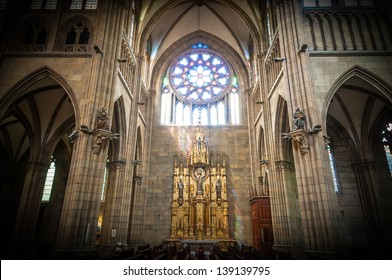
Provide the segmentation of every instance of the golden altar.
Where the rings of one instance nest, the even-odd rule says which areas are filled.
[[[184,154],[175,154],[174,159],[173,191],[172,195],[171,214],[171,230],[170,239],[193,240],[226,240],[230,239],[229,235],[228,212],[228,207],[226,183],[226,161],[225,154],[209,154],[208,146],[205,140],[205,135],[200,126],[198,126],[192,146],[191,150]]]

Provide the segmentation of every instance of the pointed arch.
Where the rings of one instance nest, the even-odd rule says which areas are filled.
[[[111,155],[116,158],[121,158],[125,157],[126,149],[126,145],[123,143],[126,143],[127,132],[126,117],[124,99],[121,95],[114,103],[113,116],[113,120],[112,129],[113,133],[118,133],[119,135],[118,139],[109,146],[114,150],[111,151]]]
[[[340,76],[333,84],[330,89],[327,95],[323,108],[322,116],[324,121],[324,126],[325,128],[327,114],[329,106],[333,97],[340,87],[347,82],[350,78],[357,77],[365,81],[370,84],[377,89],[383,98],[392,105],[392,86],[383,79],[374,73],[369,70],[362,67],[358,65],[355,65],[342,74]]]
[[[8,90],[0,99],[0,119],[2,119],[12,106],[26,94],[26,90],[33,85],[39,81],[43,79],[48,77],[52,79],[62,87],[67,94],[72,104],[74,110],[75,116],[75,127],[80,127],[80,110],[77,105],[76,96],[71,87],[62,75],[61,75],[51,68],[47,66],[43,66],[24,77]]]
[[[94,33],[93,26],[94,26],[88,18],[81,16],[76,16],[71,18],[65,22],[61,25],[58,38],[55,45],[56,50],[62,51],[77,52],[85,52],[89,51],[92,44],[88,42],[93,42],[94,38],[93,37]]]
[[[290,130],[287,101],[281,96],[279,96],[275,119],[275,144],[277,148],[278,146],[278,151],[280,159],[285,159],[288,154],[293,154],[287,152],[290,151],[291,147],[291,142],[286,140],[282,140],[282,133],[288,133]]]

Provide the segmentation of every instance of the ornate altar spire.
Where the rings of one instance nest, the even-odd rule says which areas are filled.
[[[204,133],[199,120],[199,124],[196,130],[191,150],[186,155],[186,159],[184,162],[180,158],[180,165],[175,159],[174,167],[172,213],[171,238],[180,239],[194,239],[198,240],[211,239],[218,239],[222,240],[229,239],[228,227],[228,205],[226,187],[225,156],[220,157],[219,154],[216,158],[216,165],[211,164],[209,160],[210,155]]]

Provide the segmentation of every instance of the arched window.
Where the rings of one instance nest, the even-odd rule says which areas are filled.
[[[102,186],[101,201],[102,202],[106,201],[105,200],[105,197],[108,180],[109,170],[108,164],[109,166],[109,158],[107,158],[107,160],[104,172],[104,177]]]
[[[229,124],[236,125],[240,124],[239,97],[239,91],[238,80],[229,64],[223,58],[213,51],[205,44],[199,43],[191,47],[192,49],[178,57],[171,65],[162,81],[161,94],[161,124],[168,125],[172,124],[181,125],[191,124],[196,125],[200,122],[203,125],[225,125]]]
[[[392,178],[392,122],[388,122],[388,123],[385,128],[382,132],[382,142],[384,149],[388,166]]]
[[[46,179],[45,178],[44,188],[41,200],[43,202],[49,202],[50,200],[51,195],[53,186],[56,168],[55,163],[55,159],[52,155],[51,160],[51,162],[47,172]]]
[[[136,7],[135,0],[133,0],[131,5],[132,13],[131,17],[131,21],[129,41],[129,45],[132,47],[133,46],[136,27]]]
[[[30,52],[39,51],[45,51],[48,31],[44,23],[40,20],[33,21],[29,21],[25,26],[21,33],[21,38],[19,48],[20,51],[26,51]]]
[[[90,32],[89,27],[86,22],[80,19],[79,19],[68,26],[65,30],[65,36],[63,50],[69,52],[86,52],[88,47],[90,36]]]
[[[329,143],[327,146],[328,155],[329,155],[330,164],[332,175],[332,177],[334,185],[335,192],[337,193],[341,192],[341,189],[340,184],[338,179],[337,168],[336,170],[335,160],[333,154],[331,150],[331,146]]]

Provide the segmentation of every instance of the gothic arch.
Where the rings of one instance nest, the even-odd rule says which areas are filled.
[[[16,34],[17,40],[15,40],[15,46],[12,47],[16,50],[27,51],[45,51],[47,46],[47,42],[49,37],[50,31],[50,25],[47,21],[44,16],[32,16],[26,20],[20,25],[19,30]],[[33,31],[33,35],[30,39],[29,42],[25,42],[27,32]],[[45,31],[46,35],[43,39],[42,35],[45,34],[40,32]]]
[[[126,143],[127,133],[126,120],[126,116],[123,97],[122,96],[114,102],[113,117],[112,129],[113,133],[118,133],[119,137],[115,141],[111,141],[109,146],[111,150],[109,153],[112,157],[117,158],[124,158],[126,151],[126,145],[123,143]]]
[[[58,35],[55,46],[55,49],[61,51],[65,51],[80,52],[78,51],[86,52],[90,50],[91,46],[94,39],[94,33],[93,26],[94,26],[88,18],[81,16],[75,16],[62,23],[59,30]],[[75,28],[75,40],[74,44],[78,48],[67,48],[66,43],[68,32],[73,28]],[[86,36],[82,36],[82,34],[86,34]],[[87,28],[87,33],[85,32]]]
[[[80,115],[80,111],[76,101],[76,96],[71,87],[65,79],[61,75],[51,68],[47,66],[44,66],[34,71],[26,76],[20,80],[5,93],[0,99],[0,120],[3,118],[7,111],[19,100],[24,96],[27,89],[39,81],[47,77],[52,79],[64,89],[70,99],[71,103],[72,103],[75,115],[75,127],[79,127]]]
[[[279,99],[275,119],[275,146],[278,148],[277,155],[281,160],[287,159],[288,153],[291,149],[291,142],[287,140],[282,139],[282,133],[288,133],[290,130],[289,118],[288,113],[288,107],[287,102],[284,98],[280,96]],[[291,153],[292,155],[292,150]]]
[[[63,200],[69,168],[69,163],[72,152],[72,146],[68,137],[74,127],[77,119],[72,90],[61,76],[48,67],[41,67],[16,83],[0,100],[1,111],[0,120],[3,134],[7,135],[7,139],[13,139],[11,146],[3,139],[0,144],[5,146],[12,160],[5,162],[9,168],[1,171],[1,177],[8,179],[1,183],[1,201],[11,201],[11,207],[15,212],[14,220],[6,224],[11,230],[8,234],[13,237],[12,244],[16,246],[29,247],[38,242],[41,234],[47,235],[48,231],[42,227],[43,210],[41,198],[47,171],[50,163],[51,156],[55,154],[61,160],[53,188],[57,190],[57,197],[50,212],[59,214]],[[51,216],[44,224],[53,229],[53,225],[57,229],[58,225],[53,223],[58,217]],[[0,160],[3,164],[4,159],[2,154]],[[10,206],[8,202],[1,208]],[[7,213],[6,209],[2,209],[1,213]],[[56,234],[52,230],[51,234]]]
[[[387,228],[388,223],[382,216],[391,218],[383,204],[385,197],[392,197],[392,192],[382,187],[390,178],[379,172],[382,168],[380,158],[385,157],[382,153],[381,142],[377,145],[375,141],[378,131],[380,134],[380,122],[386,115],[391,114],[392,94],[392,88],[384,80],[368,70],[359,66],[354,66],[340,76],[331,88],[327,98],[328,102],[323,112],[326,130],[331,140],[331,149],[335,162],[338,176],[345,179],[340,181],[341,193],[337,195],[339,206],[342,212],[341,227],[344,237],[344,246],[349,250],[359,250],[362,255],[377,249],[384,243],[382,227]],[[384,178],[381,182],[380,177]]]
[[[330,89],[328,93],[324,102],[324,106],[322,106],[323,110],[322,114],[322,118],[325,122],[327,114],[329,105],[335,94],[339,88],[351,78],[357,77],[368,83],[377,89],[382,97],[390,104],[392,104],[392,86],[388,84],[385,80],[369,70],[358,65],[355,65],[342,74],[340,76],[333,84]]]

